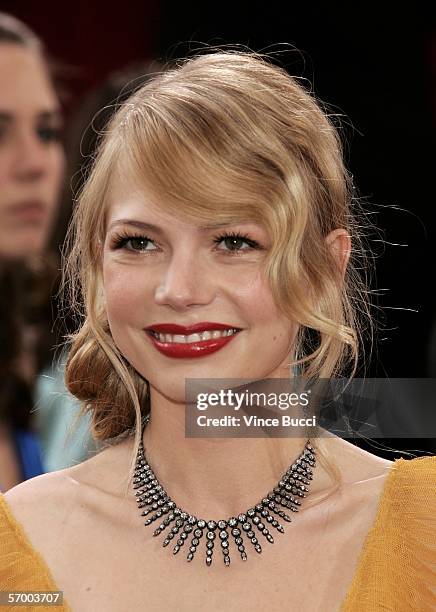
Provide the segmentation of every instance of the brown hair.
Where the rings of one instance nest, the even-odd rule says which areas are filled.
[[[17,44],[38,52],[42,53],[43,49],[43,44],[39,37],[25,24],[13,16],[6,13],[0,12],[0,42]]]
[[[32,425],[32,410],[34,406],[34,380],[24,376],[22,372],[22,363],[23,353],[30,353],[34,364],[35,374],[50,362],[52,357],[51,351],[55,338],[52,334],[52,309],[51,298],[54,285],[59,276],[59,261],[55,254],[45,253],[43,257],[34,257],[31,261],[1,257],[0,264],[0,373],[2,383],[0,398],[0,421],[14,427],[26,429]],[[0,44],[18,45],[40,56],[44,66],[53,79],[52,61],[47,57],[42,40],[23,22],[9,14],[0,11]],[[23,337],[31,336],[32,340],[27,347]]]

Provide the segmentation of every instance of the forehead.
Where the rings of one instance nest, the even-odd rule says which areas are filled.
[[[27,49],[17,44],[10,44],[0,43],[0,108],[7,110],[28,112],[46,110],[57,107],[57,98],[46,68],[42,59],[37,52]]]

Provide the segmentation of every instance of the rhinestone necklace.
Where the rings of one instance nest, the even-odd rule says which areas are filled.
[[[146,527],[164,515],[167,515],[152,535],[157,537],[169,527],[170,529],[163,542],[163,547],[167,546],[175,537],[179,536],[173,550],[173,554],[178,554],[188,537],[192,536],[186,561],[192,561],[202,538],[205,534],[206,546],[206,565],[211,566],[217,535],[219,539],[225,566],[230,565],[230,542],[232,537],[243,562],[247,560],[247,552],[244,544],[243,535],[259,555],[263,549],[256,536],[256,529],[270,544],[275,542],[263,519],[280,533],[284,533],[284,527],[276,520],[275,515],[290,523],[292,518],[279,507],[283,507],[297,513],[301,505],[300,498],[306,498],[316,463],[315,450],[308,439],[303,451],[270,492],[255,505],[236,517],[216,521],[200,519],[183,510],[172,500],[156,477],[147,460],[141,436],[141,440],[138,451],[133,481],[138,508],[143,510],[141,516],[152,515],[143,523]],[[142,419],[143,426],[142,433],[149,421],[149,414]]]

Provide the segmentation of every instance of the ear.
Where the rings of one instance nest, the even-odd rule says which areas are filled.
[[[340,228],[331,231],[325,239],[326,243],[338,265],[342,278],[344,277],[350,256],[351,250],[351,239],[348,233],[345,229]]]

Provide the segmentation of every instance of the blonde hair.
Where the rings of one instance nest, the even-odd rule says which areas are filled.
[[[149,409],[147,381],[125,360],[112,339],[102,300],[101,251],[105,237],[106,195],[111,175],[122,167],[145,185],[168,212],[192,222],[233,223],[248,219],[263,223],[273,241],[265,269],[275,301],[283,313],[300,326],[292,359],[302,375],[311,379],[328,378],[351,368],[351,376],[356,370],[362,331],[370,320],[364,282],[355,266],[363,253],[352,208],[352,182],[344,166],[342,148],[336,128],[310,92],[284,70],[254,52],[217,51],[184,60],[144,85],[120,107],[105,130],[91,171],[78,200],[69,234],[70,249],[65,268],[66,297],[81,318],[79,330],[73,335],[66,368],[67,388],[83,402],[83,410],[92,412],[93,436],[103,441],[135,430],[135,452],[140,438],[140,419]],[[345,228],[352,238],[352,255],[344,278],[324,238],[335,228]]]

